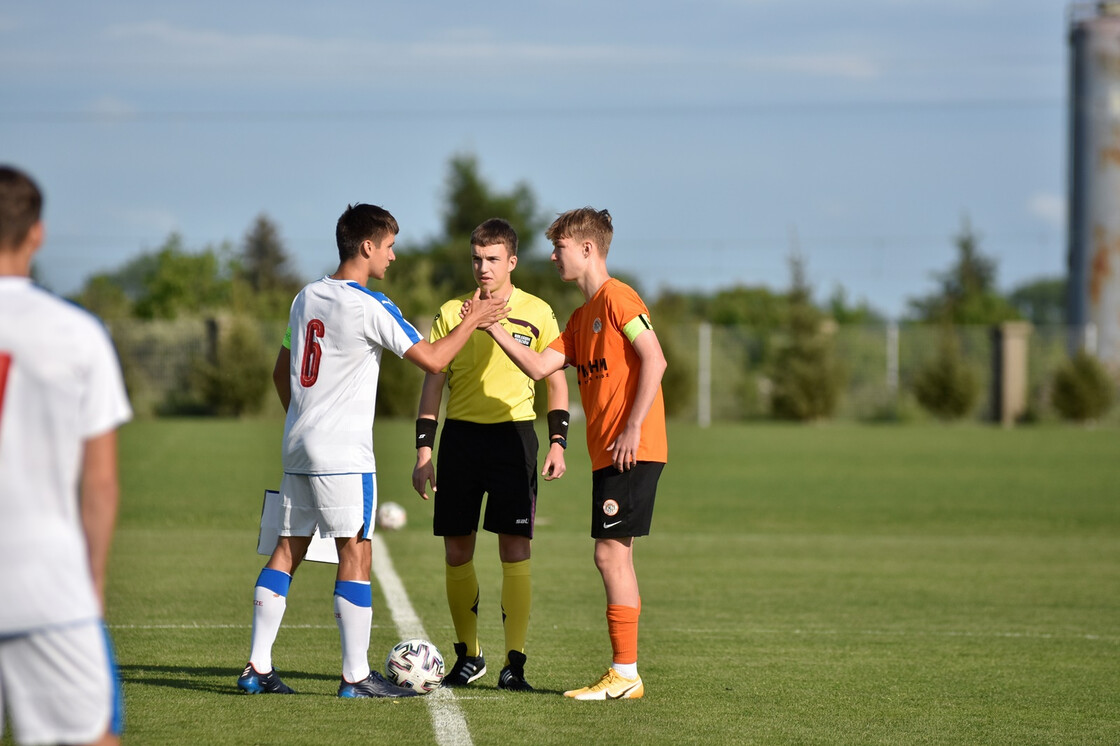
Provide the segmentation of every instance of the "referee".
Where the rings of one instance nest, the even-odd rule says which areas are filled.
[[[479,586],[473,563],[480,514],[484,529],[497,534],[503,573],[501,601],[505,638],[505,661],[497,682],[500,689],[532,691],[524,675],[526,641],[531,603],[530,561],[537,487],[537,439],[534,429],[535,382],[517,368],[488,335],[474,334],[443,372],[425,375],[416,426],[417,461],[413,474],[413,487],[426,500],[429,483],[434,495],[434,534],[444,538],[446,591],[456,636],[456,661],[444,679],[444,686],[463,686],[480,679],[487,671],[478,635]],[[517,264],[518,235],[507,221],[495,217],[480,224],[471,235],[471,257],[474,276],[483,298],[502,298],[511,313],[501,324],[520,343],[540,353],[560,334],[554,312],[546,302],[513,286],[511,275]],[[568,387],[562,369],[547,377],[549,447],[541,473],[547,481],[562,476],[566,469],[564,455],[568,425]],[[449,333],[460,322],[460,309],[473,293],[444,302],[434,320],[429,340],[433,342]],[[432,456],[444,384],[450,391],[438,457],[439,488]],[[487,506],[482,514],[483,495]]]

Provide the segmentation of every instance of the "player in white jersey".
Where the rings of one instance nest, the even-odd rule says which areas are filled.
[[[0,736],[7,716],[17,743],[118,744],[122,711],[119,684],[103,620],[105,572],[118,504],[116,428],[132,417],[118,360],[105,328],[93,316],[33,285],[29,276],[32,257],[43,241],[42,196],[31,178],[12,167],[0,166],[0,367]]]
[[[273,380],[287,413],[283,440],[282,523],[278,545],[255,583],[251,656],[237,683],[246,693],[293,693],[272,668],[272,649],[285,610],[289,586],[317,527],[322,536],[334,538],[339,557],[333,601],[342,647],[342,678],[337,695],[346,698],[414,696],[416,692],[389,684],[367,664],[372,610],[370,539],[377,502],[372,434],[377,381],[382,353],[386,349],[433,374],[445,368],[475,330],[507,316],[503,301],[474,299],[470,312],[452,334],[432,344],[424,340],[387,297],[364,287],[370,277],[381,281],[395,256],[393,250],[399,226],[391,214],[378,206],[359,204],[348,207],[337,222],[336,235],[340,263],[337,272],[305,286],[293,301],[285,343],[278,354]]]

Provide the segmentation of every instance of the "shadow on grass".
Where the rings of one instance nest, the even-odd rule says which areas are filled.
[[[247,696],[236,687],[236,680],[242,670],[225,667],[189,667],[162,665],[123,664],[118,666],[122,680],[125,684],[149,687],[156,687],[241,696]],[[300,695],[336,697],[338,676],[334,675],[293,671],[284,671],[282,679]],[[493,685],[475,685],[451,688],[457,698],[469,699],[474,694],[483,694],[490,699],[494,694],[512,697],[529,697],[534,695],[563,696],[563,690],[537,688],[527,692],[510,692]],[[330,686],[325,689],[317,682],[329,682]]]
[[[213,667],[190,667],[159,665],[126,665],[118,665],[122,681],[126,684],[188,690],[224,694],[244,695],[236,686],[236,681],[241,672],[241,668]],[[301,690],[299,682],[311,682],[328,681],[337,686],[338,677],[333,675],[298,672],[284,672],[283,680],[299,693],[306,693]],[[310,695],[320,692],[308,691]]]
[[[474,683],[467,686],[456,686],[450,688],[458,699],[468,699],[475,694],[479,694],[494,695],[513,697],[540,695],[554,696],[558,695],[562,696],[565,690],[534,688],[530,691],[512,691],[500,688],[495,684],[482,684]]]

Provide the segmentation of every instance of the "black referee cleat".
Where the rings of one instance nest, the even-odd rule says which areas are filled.
[[[509,665],[505,666],[499,674],[498,688],[514,691],[534,691],[533,687],[525,680],[524,673],[525,655],[517,651],[508,651]]]
[[[442,686],[449,687],[464,686],[482,677],[486,672],[486,664],[480,648],[479,656],[466,656],[466,643],[458,642],[453,645],[457,660],[451,669],[445,676],[442,682]]]

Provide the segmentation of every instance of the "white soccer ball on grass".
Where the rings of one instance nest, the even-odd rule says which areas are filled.
[[[386,660],[386,678],[395,685],[412,689],[423,694],[429,693],[440,686],[445,674],[445,665],[443,657],[438,650],[431,642],[421,639],[412,639],[399,642],[389,653]]]
[[[377,526],[382,529],[387,530],[398,530],[404,527],[407,522],[407,514],[404,508],[400,504],[393,502],[387,502],[380,505],[377,511]]]

